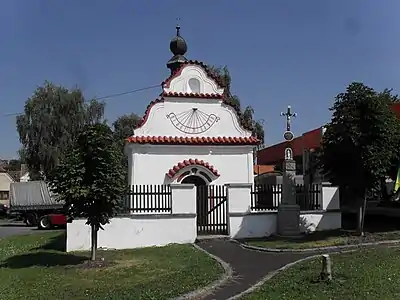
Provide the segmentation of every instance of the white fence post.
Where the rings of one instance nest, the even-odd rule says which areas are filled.
[[[196,189],[194,184],[171,184],[172,200],[172,214],[196,214]]]
[[[227,189],[228,209],[228,213],[244,213],[250,211],[251,203],[251,193],[250,195],[252,184],[246,183],[233,183],[231,184],[226,184]]]
[[[340,209],[340,205],[339,188],[330,184],[322,183],[322,205],[321,209],[324,210]]]

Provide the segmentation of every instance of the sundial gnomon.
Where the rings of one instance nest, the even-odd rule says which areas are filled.
[[[214,114],[208,114],[194,107],[192,109],[176,114],[172,112],[165,117],[169,118],[173,126],[180,131],[185,133],[194,134],[199,134],[204,132],[211,128],[215,123],[221,119]]]

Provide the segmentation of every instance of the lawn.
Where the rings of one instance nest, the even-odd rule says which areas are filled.
[[[333,274],[333,280],[331,283],[318,281],[321,270],[321,259],[316,259],[298,264],[280,273],[262,286],[259,290],[247,296],[240,299],[242,300],[271,300],[275,299],[279,300],[292,299],[300,300],[305,299],[313,299],[324,300],[333,299],[348,300],[363,299],[368,300],[383,299],[387,300],[392,299],[400,299],[400,252],[399,248],[378,248],[337,255],[331,255],[333,266],[332,270]]]
[[[375,233],[371,232],[366,232],[364,237],[361,237],[349,231],[336,230],[334,231],[325,231],[317,232],[297,238],[291,238],[272,237],[261,239],[248,240],[244,241],[248,245],[267,248],[282,249],[300,249],[346,245],[354,245],[362,243],[374,242],[386,240],[400,240],[400,231],[378,232]]]
[[[87,268],[83,262],[89,257],[89,253],[81,253],[67,254],[62,251],[65,244],[65,237],[63,233],[47,232],[24,236],[14,237],[0,240],[0,300],[20,300],[31,299],[46,300],[50,299],[55,300],[67,299],[72,300],[96,299],[109,300],[140,299],[165,300],[189,292],[205,285],[219,278],[222,272],[220,265],[202,252],[189,245],[173,245],[164,247],[117,251],[102,251],[98,253],[109,266],[97,268]]]

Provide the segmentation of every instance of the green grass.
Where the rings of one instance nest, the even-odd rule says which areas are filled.
[[[113,251],[99,251],[99,256],[104,257],[105,261],[112,261],[116,263],[106,268],[88,269],[72,267],[79,264],[88,259],[89,253],[81,253],[67,254],[62,251],[65,243],[65,236],[60,233],[43,233],[9,238],[0,240],[0,300],[23,300],[27,299],[48,300],[58,300],[65,299],[72,300],[97,299],[106,300],[142,299],[163,300],[192,291],[217,279],[223,271],[220,265],[202,252],[189,245],[174,245],[158,248],[154,247],[133,250]]]
[[[297,238],[292,239],[279,237],[271,237],[262,239],[246,240],[244,242],[252,246],[279,249],[299,249],[316,248],[334,246],[354,244],[358,244],[366,242],[370,242],[400,239],[400,231],[396,231],[375,233],[366,233],[364,237],[358,236],[351,232],[341,231],[334,230],[336,231],[325,231],[317,232]]]
[[[257,291],[240,299],[243,300],[290,300],[294,299],[299,300],[305,299],[332,300],[336,299],[345,300],[370,300],[383,299],[387,300],[400,298],[400,252],[399,248],[380,248],[336,255],[331,255],[333,276],[333,280],[331,283],[325,282],[319,282],[319,274],[321,271],[321,259],[315,259],[311,261],[301,263],[284,271],[266,283]]]

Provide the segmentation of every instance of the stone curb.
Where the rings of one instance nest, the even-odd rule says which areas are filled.
[[[208,295],[209,295],[217,289],[221,287],[233,278],[233,270],[230,265],[222,260],[218,257],[208,252],[197,245],[193,243],[193,247],[205,253],[209,256],[215,260],[223,267],[224,271],[221,277],[215,281],[208,285],[186,294],[172,299],[170,300],[181,300],[200,299]]]
[[[283,248],[285,249],[267,248],[261,247],[248,245],[240,242],[236,240],[231,240],[234,242],[240,244],[243,248],[251,250],[259,251],[263,252],[282,253],[296,253],[311,252],[328,251],[333,250],[352,249],[363,248],[381,245],[392,245],[399,244],[400,240],[390,240],[375,242],[363,243],[351,245],[341,245],[325,247],[312,248],[300,249],[293,249]]]
[[[286,265],[276,270],[269,273],[254,285],[248,289],[241,293],[227,299],[228,300],[236,300],[255,291],[260,288],[263,284],[277,275],[283,271],[299,263],[301,263],[310,260],[315,259],[321,256],[321,254],[314,254],[316,255],[309,256],[305,258],[300,259]],[[343,251],[339,251],[328,253],[331,254],[345,253],[354,252],[360,249],[354,249],[352,250]]]

